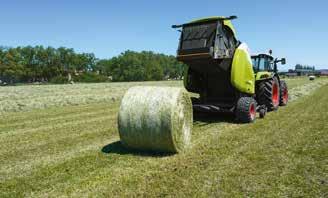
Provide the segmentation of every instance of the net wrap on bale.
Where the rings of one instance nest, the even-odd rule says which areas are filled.
[[[193,119],[192,110],[192,106],[190,98],[188,94],[183,88],[169,87],[135,86],[129,89],[125,94],[122,100],[118,117],[118,127],[121,141],[124,146],[135,149],[142,150],[147,150],[165,152],[172,152],[176,153],[181,151],[188,147],[190,140]]]

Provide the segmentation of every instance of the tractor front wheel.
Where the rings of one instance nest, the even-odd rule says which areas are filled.
[[[269,112],[270,111],[277,110],[279,106],[280,95],[280,91],[278,79],[276,77],[272,78],[273,79],[262,81],[259,85],[257,91],[257,99],[259,103],[259,104],[263,105],[267,105],[266,106]]]
[[[243,123],[250,123],[255,121],[256,117],[256,111],[257,105],[255,99],[251,97],[242,97],[238,100],[236,108],[236,116],[237,120]]]

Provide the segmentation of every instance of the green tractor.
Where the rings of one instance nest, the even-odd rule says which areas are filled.
[[[267,111],[277,110],[279,106],[283,106],[287,104],[288,100],[288,89],[286,83],[280,79],[277,70],[277,63],[285,64],[285,58],[279,59],[275,59],[269,54],[261,54],[250,56],[249,50],[247,45],[236,39],[236,32],[231,22],[236,16],[228,17],[212,17],[199,19],[180,25],[173,25],[172,28],[178,28],[181,33],[177,55],[177,59],[187,65],[184,74],[184,86],[190,92],[199,94],[198,98],[192,98],[193,108],[195,112],[230,112],[234,113],[238,121],[245,123],[253,122],[256,117],[256,112],[259,112],[260,117],[264,117]]]

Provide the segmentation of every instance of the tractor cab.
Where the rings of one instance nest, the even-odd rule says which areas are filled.
[[[287,64],[286,63],[286,59],[284,58],[279,59],[277,58],[274,59],[272,55],[271,56],[272,52],[270,49],[269,53],[271,54],[261,54],[253,55],[251,56],[254,72],[268,71],[273,72],[277,72],[277,63],[281,63],[283,65]]]
[[[263,71],[274,71],[274,65],[273,61],[274,59],[271,55],[267,54],[259,54],[257,55],[253,55],[251,56],[253,68],[255,73]]]

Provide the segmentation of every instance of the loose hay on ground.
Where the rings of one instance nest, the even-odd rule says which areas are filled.
[[[320,81],[311,82],[302,86],[298,86],[292,89],[292,90],[289,94],[290,101],[293,101],[299,98],[300,97],[311,94],[313,91],[322,86],[328,83],[328,82],[325,78],[324,80]]]

